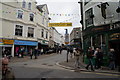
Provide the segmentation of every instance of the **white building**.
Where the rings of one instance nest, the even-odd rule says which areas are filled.
[[[0,41],[1,47],[2,45],[4,49],[9,49],[11,51],[11,55],[14,56],[15,56],[20,48],[23,47],[25,48],[25,52],[28,52],[30,48],[34,48],[38,46],[38,42],[39,43],[43,44],[48,45],[49,37],[49,29],[47,25],[49,21],[49,19],[47,15],[49,14],[47,7],[47,5],[41,5],[43,6],[42,9],[43,12],[40,12],[37,7],[36,9],[36,4],[35,0],[25,1],[26,0],[21,0],[21,2],[17,1],[9,2],[0,2],[0,4],[2,7],[2,9],[0,15],[3,15],[1,16],[0,17],[0,22],[2,23],[2,27],[1,25],[0,28],[2,31],[2,33],[0,33]]]
[[[51,47],[62,46],[63,43],[64,45],[64,37],[61,35],[63,34],[61,34],[53,27],[50,28],[50,34],[51,32],[50,37],[50,39],[49,43],[50,41],[49,46]]]

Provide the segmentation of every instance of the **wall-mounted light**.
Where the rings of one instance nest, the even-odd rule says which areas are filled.
[[[90,15],[90,18],[94,18],[95,17],[92,13],[92,15]]]
[[[118,8],[116,10],[117,13],[120,13],[120,6],[118,6]]]

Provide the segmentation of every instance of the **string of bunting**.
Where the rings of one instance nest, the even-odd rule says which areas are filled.
[[[67,19],[61,22],[68,22],[73,21],[79,17],[76,17],[78,16]]]
[[[48,15],[53,16],[79,16],[79,14],[55,14],[51,13]],[[10,11],[2,11],[2,13],[13,13]],[[38,11],[38,14],[39,14],[42,16],[42,13],[40,13]],[[32,13],[37,14],[37,11]],[[16,13],[15,12],[15,14],[16,14]]]
[[[13,13],[10,11],[2,11],[2,13]],[[40,13],[38,11],[38,14],[39,14],[42,16],[42,13]],[[37,14],[37,11],[32,13]],[[17,14],[17,13],[18,12],[14,13]]]
[[[79,16],[79,14],[57,14],[51,13],[48,15],[53,16]]]

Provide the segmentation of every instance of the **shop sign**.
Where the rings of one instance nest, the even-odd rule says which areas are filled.
[[[0,44],[5,44],[12,45],[14,42],[14,40],[4,39],[0,39]]]
[[[0,39],[0,45],[4,44],[3,43],[2,39]]]
[[[102,27],[100,28],[93,28],[92,31],[97,31],[106,30]]]
[[[11,46],[14,42],[14,40],[4,39],[2,40],[4,44],[11,44]]]
[[[115,40],[120,39],[120,33],[114,33],[110,35],[110,39],[113,40]]]
[[[48,42],[49,41],[44,40],[42,40],[42,44],[46,44],[47,46]]]
[[[14,43],[16,45],[26,45],[37,46],[38,44],[38,42],[28,41],[15,40]]]

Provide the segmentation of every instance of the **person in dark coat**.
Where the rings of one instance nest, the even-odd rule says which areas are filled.
[[[97,68],[96,66],[97,69],[101,68],[103,59],[103,54],[101,50],[100,48],[96,54]]]
[[[32,59],[33,53],[33,49],[31,47],[30,52],[30,59]]]
[[[112,71],[113,70],[115,69],[115,61],[116,57],[115,54],[116,54],[114,50],[115,49],[110,49],[109,56],[109,67]]]
[[[90,66],[91,66],[91,70],[94,71],[92,59],[94,55],[93,56],[94,53],[94,49],[93,51],[91,47],[89,47],[87,55],[87,57],[89,61],[88,65],[85,67],[88,71],[89,67]]]
[[[36,47],[34,50],[34,53],[33,53],[35,57],[35,59],[37,59],[38,51]]]

